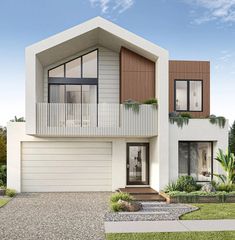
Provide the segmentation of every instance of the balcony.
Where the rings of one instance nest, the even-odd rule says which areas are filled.
[[[94,136],[113,137],[149,137],[157,135],[157,108],[151,105],[140,105],[139,110],[137,112],[130,108],[128,108],[124,105],[120,104],[82,104],[60,103],[36,103],[37,115],[37,136],[58,136],[63,137],[63,136],[89,137]]]

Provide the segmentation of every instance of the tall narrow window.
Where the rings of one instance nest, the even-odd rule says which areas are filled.
[[[186,175],[191,175],[195,180],[200,181],[210,181],[212,178],[213,173],[212,172],[212,164],[213,158],[212,160],[213,143],[211,142],[179,142],[179,176]]]
[[[83,78],[97,78],[97,51],[93,51],[93,52],[87,54],[82,57],[82,72]]]
[[[190,81],[190,111],[201,111],[202,109],[202,81]]]
[[[176,110],[179,111],[187,111],[187,106],[188,102],[187,98],[188,100],[187,93],[187,82],[185,81],[176,81],[176,101],[175,99],[176,106]]]
[[[203,99],[202,92],[202,81],[200,80],[175,80],[175,111],[198,111],[202,111],[202,97]]]

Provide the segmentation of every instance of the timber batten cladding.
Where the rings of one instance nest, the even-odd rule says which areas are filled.
[[[197,118],[201,118],[208,117],[210,114],[210,62],[208,61],[186,61],[170,60],[169,63],[169,112],[173,112],[174,110],[174,98],[175,100],[174,81],[177,80],[202,80],[202,90],[203,88],[202,97],[203,95],[202,102],[202,111],[194,112],[195,111],[190,111],[191,116]]]
[[[122,47],[120,53],[120,103],[122,103],[126,100],[130,99],[142,102],[145,100],[152,98],[155,98],[155,62],[151,61],[148,59],[126,48]]]

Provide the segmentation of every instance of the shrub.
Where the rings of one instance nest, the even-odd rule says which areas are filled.
[[[223,183],[216,185],[216,187],[215,187],[217,191],[221,191],[230,192],[235,191],[235,184],[226,184]]]
[[[7,170],[6,165],[0,165],[0,186],[3,186],[1,185],[5,186],[6,184],[7,173],[6,172]]]
[[[110,206],[111,210],[115,212],[119,212],[123,210],[122,208],[122,204],[121,204],[117,202],[111,202]]]
[[[111,203],[117,203],[121,198],[121,200],[129,202],[133,200],[133,198],[134,197],[130,196],[130,194],[126,193],[117,192],[119,193],[115,193],[111,195],[110,200]]]
[[[16,191],[13,189],[6,189],[6,195],[9,197],[14,197],[16,195]]]
[[[166,192],[178,191],[183,192],[192,192],[200,189],[200,187],[193,178],[194,177],[188,176],[180,176],[175,183],[172,183],[168,185],[165,189]]]
[[[154,98],[150,99],[148,99],[143,102],[143,104],[150,104],[157,107],[158,105],[158,100]]]
[[[189,113],[181,113],[180,116],[186,118],[191,118],[191,114]]]
[[[173,192],[177,191],[178,187],[177,189],[177,184],[175,182],[171,182],[173,183],[168,184],[164,190],[166,192]]]
[[[192,176],[180,176],[177,181],[177,183],[176,181],[178,191],[181,191],[190,192],[198,190],[198,188],[199,188],[197,184],[193,178]]]

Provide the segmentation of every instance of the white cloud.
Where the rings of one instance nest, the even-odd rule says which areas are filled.
[[[204,9],[204,10],[201,16],[195,18],[195,23],[199,24],[210,21],[218,20],[224,22],[235,22],[235,0],[184,0],[188,3],[195,5]]]
[[[89,0],[93,8],[94,7],[98,7],[101,9],[101,13],[104,14],[110,14],[114,13],[116,14],[120,14],[124,12],[128,9],[133,6],[135,0]]]

